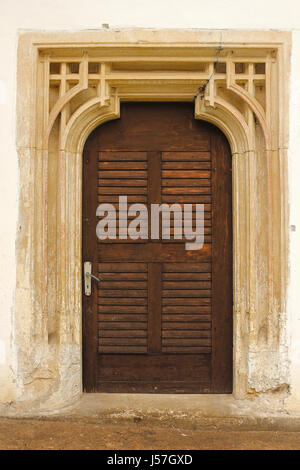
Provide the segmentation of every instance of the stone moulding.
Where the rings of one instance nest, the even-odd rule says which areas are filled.
[[[285,304],[287,273],[288,215],[287,194],[288,97],[290,34],[285,32],[219,31],[215,32],[162,30],[121,30],[71,33],[26,33],[20,35],[18,53],[17,143],[20,168],[20,219],[17,246],[17,280],[14,339],[17,360],[15,370],[20,392],[18,399],[45,402],[45,409],[75,401],[82,391],[81,378],[81,189],[82,153],[85,141],[93,129],[105,121],[119,118],[121,101],[195,101],[195,119],[206,120],[221,128],[231,145],[233,162],[234,300],[234,396],[239,398],[270,390],[288,389],[288,365],[285,337]]]

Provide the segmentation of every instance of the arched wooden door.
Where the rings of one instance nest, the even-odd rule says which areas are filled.
[[[83,295],[84,390],[88,392],[219,393],[232,393],[232,221],[231,158],[229,145],[223,134],[214,125],[193,119],[193,103],[123,103],[121,109],[121,118],[104,124],[93,131],[85,145],[83,159],[83,261],[92,262],[92,273],[101,281],[92,280],[91,295]],[[189,251],[185,249],[185,240],[119,240],[99,241],[96,236],[96,207],[103,202],[117,204],[119,195],[127,195],[128,204],[139,202],[149,205],[155,203],[205,203],[204,224],[205,230],[204,247],[200,250]]]

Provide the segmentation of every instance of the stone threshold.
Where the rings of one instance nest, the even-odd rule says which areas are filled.
[[[15,404],[0,408],[0,416],[22,419],[34,419],[52,421],[76,422],[97,424],[139,423],[163,426],[181,426],[192,429],[218,430],[281,431],[300,431],[300,413],[293,412],[291,417],[284,404],[286,397],[276,397],[277,403],[276,411],[274,411],[274,398],[272,398],[272,410],[270,406],[270,399],[267,395],[245,400],[237,400],[231,395],[183,395],[167,394],[163,395],[141,394],[127,394],[91,393],[82,395],[76,403],[61,409],[56,408],[52,411],[45,411],[38,405],[27,406]],[[47,410],[49,410],[49,406],[47,402]]]

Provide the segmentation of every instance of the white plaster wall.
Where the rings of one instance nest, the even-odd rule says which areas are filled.
[[[18,168],[15,144],[16,110],[16,51],[18,30],[73,30],[98,29],[104,23],[108,23],[111,28],[122,27],[179,28],[220,29],[278,29],[293,30],[292,70],[290,104],[290,140],[289,161],[291,224],[296,225],[296,232],[291,232],[290,255],[290,280],[288,305],[289,329],[292,395],[288,405],[292,408],[300,407],[300,298],[299,294],[300,274],[300,189],[298,174],[300,178],[300,13],[299,0],[208,0],[68,0],[3,0],[0,6],[0,142],[1,147],[0,164],[0,213],[1,217],[0,270],[0,402],[10,402],[19,394],[13,377],[16,370],[14,362],[14,352],[11,348],[11,339],[15,284],[15,239],[17,227],[18,197]]]

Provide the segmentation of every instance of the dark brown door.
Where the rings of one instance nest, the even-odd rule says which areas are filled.
[[[214,125],[193,119],[193,103],[123,103],[121,110],[121,118],[102,125],[91,134],[85,145],[83,159],[83,261],[92,261],[93,273],[101,282],[92,280],[92,296],[83,295],[84,391],[91,392],[217,393],[232,393],[232,261],[231,160],[230,148],[223,134]],[[106,202],[117,205],[119,195],[127,195],[128,204],[142,202],[150,207],[151,203],[205,203],[204,224],[205,230],[204,245],[201,250],[186,251],[185,240],[154,240],[148,239],[99,241],[96,236],[96,210],[99,203]],[[177,221],[172,220],[171,237]]]

